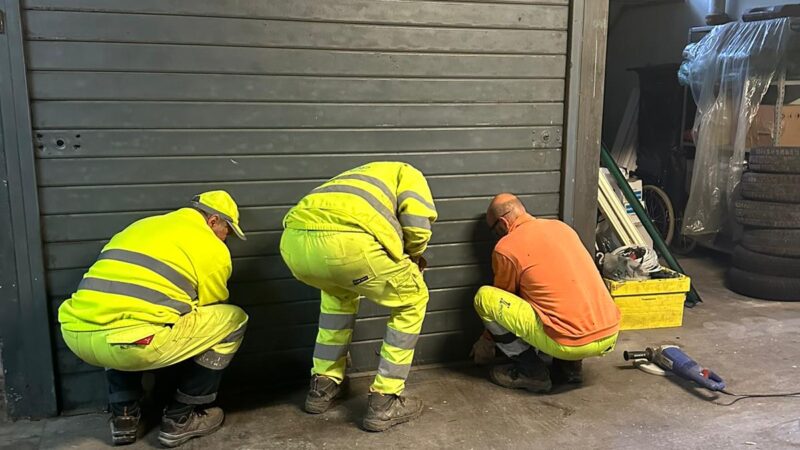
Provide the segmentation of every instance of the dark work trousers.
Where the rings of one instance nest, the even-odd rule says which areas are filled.
[[[213,402],[216,398],[219,386],[224,370],[206,368],[189,359],[175,366],[160,370],[158,375],[156,392],[167,393],[158,387],[164,387],[164,381],[170,378],[170,370],[171,368],[176,379],[174,394],[174,400],[189,405],[203,405]],[[109,402],[113,413],[117,415],[122,414],[126,407],[129,414],[136,414],[144,393],[142,383],[143,372],[129,372],[110,369],[106,369],[106,376],[108,384]],[[167,382],[169,386],[174,385]]]

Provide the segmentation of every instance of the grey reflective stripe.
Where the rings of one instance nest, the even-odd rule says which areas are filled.
[[[398,204],[402,205],[407,199],[412,198],[418,201],[436,213],[436,209],[433,203],[430,202],[417,193],[412,191],[404,191],[398,195]]]
[[[401,349],[412,350],[414,349],[420,334],[411,334],[399,331],[387,326],[386,334],[384,340],[385,343]]]
[[[402,243],[403,240],[403,236],[400,224],[395,216],[393,211],[391,211],[373,195],[367,191],[356,187],[343,185],[327,185],[315,189],[310,193],[346,193],[358,196],[366,201],[391,224],[397,233]]]
[[[247,325],[243,325],[238,329],[234,331],[224,338],[220,343],[229,343],[234,342],[242,338],[246,330]]]
[[[363,181],[371,184],[378,188],[383,192],[393,205],[393,210],[397,210],[397,199],[395,195],[384,182],[377,178],[368,175],[358,174],[346,174],[334,178],[334,180],[353,179]]]
[[[180,391],[181,390],[176,390],[174,397],[175,400],[182,403],[192,405],[204,405],[213,402],[217,396],[217,392],[205,395],[192,395],[186,394]]]
[[[319,319],[319,328],[322,328],[332,330],[346,330],[353,329],[356,318],[356,314],[339,314],[321,313]]]
[[[509,331],[504,328],[497,323],[495,322],[485,322],[485,326],[488,331],[493,335],[503,335],[509,333]]]
[[[192,300],[196,300],[198,296],[194,286],[189,279],[167,264],[152,257],[141,253],[122,249],[111,249],[101,253],[97,260],[114,260],[140,266],[150,270],[160,275],[168,280],[187,294]]]
[[[221,212],[211,207],[201,203],[197,200],[193,200],[191,203],[191,206],[212,215],[217,215],[225,221],[230,223],[234,223],[233,219],[228,215]]]
[[[421,228],[429,230],[431,229],[431,225],[430,221],[428,217],[409,214],[400,214],[399,219],[402,227],[412,227]]]
[[[382,357],[381,357],[378,369],[378,374],[384,377],[405,380],[409,373],[411,366],[410,364],[404,365],[396,364],[389,361]]]
[[[228,354],[222,354],[211,350],[209,350],[197,356],[193,360],[199,365],[212,370],[221,370],[227,367],[230,363],[234,356],[234,353]]]
[[[129,283],[117,281],[105,280],[88,277],[82,280],[78,286],[78,290],[84,289],[111,294],[120,295],[131,297],[158,305],[168,307],[176,310],[181,314],[186,314],[192,311],[192,307],[187,303],[171,299],[161,292],[141,286]]]
[[[516,356],[522,353],[530,348],[530,345],[521,339],[518,338],[510,343],[496,343],[497,347],[506,355],[510,357]]]
[[[315,346],[313,357],[319,359],[330,361],[337,361],[347,354],[348,345],[330,345],[317,342]]]

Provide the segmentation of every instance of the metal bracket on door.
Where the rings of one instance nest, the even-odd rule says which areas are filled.
[[[4,11],[0,11],[0,34],[5,34],[5,13]]]

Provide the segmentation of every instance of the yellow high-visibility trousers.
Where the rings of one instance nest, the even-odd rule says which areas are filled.
[[[105,330],[76,332],[62,329],[62,334],[67,345],[79,358],[92,365],[124,371],[139,371],[152,370],[173,365],[190,358],[200,365],[213,370],[220,370],[227,367],[242,342],[248,319],[247,314],[238,306],[223,304],[198,307],[193,311],[182,316],[173,325],[147,324]]]
[[[419,268],[407,257],[399,261],[393,261],[374,237],[366,233],[354,232],[314,231],[286,229],[282,236],[280,248],[284,260],[297,280],[321,290],[321,308],[318,333],[314,352],[312,374],[329,377],[340,383],[345,377],[346,359],[361,296],[392,310],[381,349],[378,371],[370,391],[386,394],[398,394],[403,391],[413,358],[415,346],[421,330],[429,295]]]
[[[532,346],[544,353],[563,360],[579,360],[595,356],[601,356],[614,350],[618,333],[605,337],[584,345],[576,346],[569,346],[558,343],[545,333],[542,322],[530,304],[520,297],[504,290],[490,286],[483,286],[478,291],[474,300],[475,309],[489,332],[494,336],[502,336],[512,333],[516,338],[508,339],[501,342],[495,338],[496,346],[508,356],[515,356],[523,352]]]

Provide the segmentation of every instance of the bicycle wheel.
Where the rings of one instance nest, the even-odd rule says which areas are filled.
[[[673,206],[667,194],[663,190],[656,186],[650,185],[644,185],[642,189],[642,195],[645,205],[645,209],[647,213],[666,245],[669,245],[672,241],[675,229],[675,216]]]

